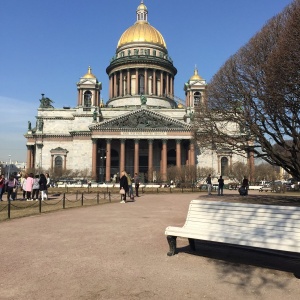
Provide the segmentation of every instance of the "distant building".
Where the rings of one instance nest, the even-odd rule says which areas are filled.
[[[142,0],[136,11],[136,22],[123,33],[118,42],[116,52],[106,70],[109,80],[109,98],[105,105],[101,97],[102,84],[93,73],[90,66],[85,75],[81,77],[77,85],[78,97],[74,107],[54,108],[50,99],[42,96],[37,114],[36,126],[29,125],[25,136],[27,140],[27,169],[34,168],[52,169],[56,168],[84,170],[89,169],[94,180],[109,181],[124,169],[131,174],[142,173],[151,181],[155,180],[159,172],[162,180],[166,181],[167,167],[172,165],[179,167],[187,165],[191,166],[214,167],[220,174],[231,167],[233,161],[242,159],[225,149],[202,154],[192,140],[191,123],[195,108],[204,98],[206,83],[195,68],[194,73],[184,86],[186,98],[184,102],[174,95],[174,81],[177,71],[169,54],[165,40],[159,31],[149,24],[147,8]]]
[[[4,174],[6,178],[7,178],[9,174],[17,175],[18,173],[23,172],[23,174],[26,170],[26,162],[10,161],[12,162],[6,161],[0,161],[0,174]]]

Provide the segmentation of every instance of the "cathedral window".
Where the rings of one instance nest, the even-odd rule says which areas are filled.
[[[194,107],[196,107],[200,105],[201,101],[201,93],[199,92],[195,92],[194,95]]]
[[[92,93],[90,91],[86,91],[84,94],[84,106],[87,107],[91,107],[91,105]]]
[[[226,176],[228,175],[229,167],[228,158],[226,157],[222,157],[221,160],[221,174],[222,176]]]
[[[55,169],[62,169],[63,161],[63,160],[61,156],[57,156],[55,159]]]

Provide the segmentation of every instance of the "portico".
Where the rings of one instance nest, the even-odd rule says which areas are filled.
[[[144,173],[148,181],[159,179],[163,181],[167,181],[167,167],[172,165],[179,167],[187,164],[193,166],[195,165],[195,150],[191,140],[191,130],[190,125],[167,117],[147,109],[140,109],[112,120],[91,126],[93,144],[92,177],[98,178],[99,171],[105,167],[105,181],[110,181],[112,176],[124,170],[131,174],[138,173]],[[105,150],[105,163],[101,162],[102,151]]]

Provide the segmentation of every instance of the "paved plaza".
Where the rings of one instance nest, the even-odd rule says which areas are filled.
[[[124,204],[114,203],[64,210],[7,221],[0,223],[0,243],[1,247],[0,266],[0,299],[33,299],[149,299],[262,299],[267,300],[298,299],[300,281],[287,271],[289,263],[271,255],[222,246],[216,246],[209,243],[197,244],[197,250],[194,254],[190,252],[187,240],[178,238],[178,254],[172,257],[167,256],[168,246],[164,231],[168,225],[180,226],[184,224],[189,202],[194,199],[206,199],[228,201],[232,196],[228,194],[223,197],[211,196],[197,193],[175,194],[142,194],[136,201]]]

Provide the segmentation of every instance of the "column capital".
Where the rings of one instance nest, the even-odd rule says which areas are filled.
[[[165,144],[167,144],[168,140],[169,139],[162,139],[162,143]]]
[[[140,140],[141,139],[134,139],[135,144],[138,144]]]
[[[97,139],[96,138],[92,138],[92,142],[93,144],[97,143]]]
[[[181,141],[181,139],[176,139],[176,143],[178,144],[181,144],[182,139]]]
[[[106,139],[106,143],[109,144],[111,144],[112,139]]]
[[[120,139],[120,141],[123,145],[126,141],[126,139]]]
[[[44,145],[42,144],[44,143],[37,143],[36,145],[38,149],[42,149]]]
[[[148,144],[153,144],[154,140],[155,139],[148,139]]]

